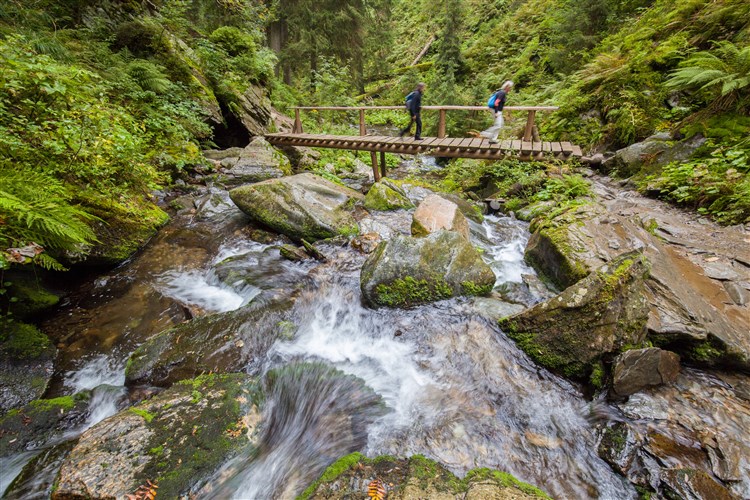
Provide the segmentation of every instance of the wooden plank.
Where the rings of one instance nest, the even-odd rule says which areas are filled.
[[[447,144],[449,144],[453,140],[449,138],[438,138],[432,145],[433,147],[442,148],[446,148]]]
[[[508,140],[503,140],[500,144],[500,149],[502,149],[504,151],[508,151],[512,150],[512,141]]]
[[[552,142],[550,143],[551,147],[551,152],[554,154],[561,153],[562,150],[561,145],[559,142]]]
[[[515,151],[520,151],[522,146],[521,141],[519,140],[512,140],[511,149]]]
[[[528,154],[532,152],[532,142],[528,141],[521,141],[521,153],[524,154]]]
[[[533,153],[537,154],[542,152],[542,143],[540,142],[533,142],[532,145],[532,153]]]
[[[459,142],[459,147],[463,148],[467,148],[471,144],[472,138],[465,138],[467,139],[462,139],[460,143]]]
[[[568,142],[561,142],[560,145],[561,143],[562,152],[567,155],[572,153],[573,149],[572,143]]]
[[[579,158],[583,156],[581,148],[577,145],[573,145],[572,155]]]
[[[551,147],[550,142],[542,142],[542,151],[545,152],[549,152],[551,151]]]
[[[457,148],[463,140],[462,138],[454,138],[446,145],[450,148]]]
[[[473,149],[478,149],[482,148],[484,140],[485,139],[477,138],[473,138],[470,143],[469,147]],[[487,147],[491,144],[486,144]]]
[[[439,138],[435,137],[431,137],[424,140],[423,140],[421,145],[424,146],[428,146],[432,147],[434,144],[435,143],[440,140]]]

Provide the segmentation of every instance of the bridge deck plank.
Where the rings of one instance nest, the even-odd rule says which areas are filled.
[[[561,153],[562,150],[561,145],[559,142],[552,142],[551,145],[551,152],[554,154]]]

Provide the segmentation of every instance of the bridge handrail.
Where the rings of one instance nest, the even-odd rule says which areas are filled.
[[[333,106],[298,106],[293,108],[295,111],[295,120],[293,133],[303,133],[300,115],[300,111],[317,111],[322,110],[345,111],[359,111],[359,121],[360,135],[366,135],[366,130],[364,116],[366,110],[403,110],[405,106],[355,106],[351,107]],[[535,115],[537,111],[554,111],[560,108],[556,106],[505,106],[504,109],[511,111],[528,111],[527,121],[524,133],[523,140],[530,141],[534,133]],[[442,106],[422,106],[423,110],[439,110],[439,120],[437,137],[441,138],[445,137],[446,124],[446,111],[451,110],[463,110],[474,111],[489,110],[488,106],[465,106],[446,105]]]

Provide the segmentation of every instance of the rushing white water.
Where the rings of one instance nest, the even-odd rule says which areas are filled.
[[[524,262],[524,250],[529,239],[528,223],[509,217],[502,217],[487,215],[482,225],[472,224],[472,230],[475,237],[475,243],[484,251],[483,256],[493,270],[497,278],[496,284],[501,285],[507,283],[522,283],[524,275],[534,275],[535,271]]]
[[[29,451],[0,458],[0,497],[2,497],[8,487],[21,472],[24,466],[40,452],[38,451]]]
[[[632,498],[635,492],[596,455],[597,438],[588,419],[589,404],[572,386],[536,366],[492,324],[471,310],[470,303],[453,300],[409,310],[372,310],[361,305],[358,273],[335,264],[316,273],[319,287],[314,294],[305,294],[296,305],[297,336],[291,341],[278,341],[268,355],[268,370],[304,361],[322,363],[357,377],[382,398],[388,412],[367,426],[366,440],[361,449],[369,455],[387,454],[406,456],[419,453],[438,460],[460,475],[477,466],[505,470],[562,498]],[[288,498],[315,479],[325,466],[319,457],[337,457],[354,450],[348,432],[326,433],[329,426],[339,429],[338,413],[327,398],[328,388],[307,381],[304,390],[288,387],[297,402],[291,409],[269,394],[264,420],[273,429],[263,436],[260,455],[238,457],[210,482],[225,482],[208,497],[231,495],[235,498]],[[485,226],[482,245],[489,259],[504,259],[495,266],[499,285],[533,272],[522,263],[523,244],[496,240],[499,225],[525,239],[522,223],[492,217]],[[349,412],[362,411],[361,402],[345,394],[337,394]]]
[[[171,270],[161,275],[157,287],[163,294],[187,306],[194,306],[202,310],[210,312],[223,312],[235,310],[248,303],[261,292],[260,288],[251,284],[241,282],[227,283],[219,279],[212,267],[207,269]],[[221,246],[218,254],[211,262],[212,266],[234,257],[252,254],[260,255],[269,246],[253,242],[235,243]],[[257,266],[259,262],[257,258],[247,264]]]

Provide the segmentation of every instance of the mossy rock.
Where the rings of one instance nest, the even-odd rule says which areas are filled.
[[[365,207],[371,210],[385,211],[401,209],[408,209],[414,207],[413,203],[405,196],[401,190],[397,190],[383,182],[378,182],[371,187],[366,196],[364,203]]]
[[[38,399],[30,402],[21,408],[12,410],[0,419],[0,457],[24,451],[28,447],[37,447],[42,445],[50,439],[59,429],[78,425],[84,422],[86,418],[90,394],[86,392],[70,396],[65,396],[52,399]]]
[[[464,499],[478,500],[488,498],[504,500],[551,498],[538,488],[517,479],[508,473],[487,469],[475,469],[467,473],[464,479],[459,479],[439,463],[419,455],[404,459],[388,456],[382,456],[370,459],[359,453],[354,453],[341,458],[330,466],[317,481],[312,484],[299,496],[298,500],[325,498],[330,499],[369,499],[368,491],[373,483],[377,489],[378,482],[385,498],[402,500],[419,498]]]
[[[360,278],[361,290],[366,301],[372,306],[408,307],[462,295],[485,295],[491,291],[495,281],[495,275],[476,250],[465,238],[455,232],[441,230],[422,238],[398,236],[388,241],[381,242],[362,267]]]
[[[357,235],[360,230],[351,212],[354,204],[364,199],[363,194],[333,183],[313,174],[304,173],[296,175],[238,187],[230,191],[231,200],[253,220],[297,241],[316,241],[341,235],[349,237]]]
[[[122,498],[135,492],[149,481],[158,486],[158,495],[167,498],[177,498],[211,474],[237,450],[258,445],[257,429],[263,397],[258,384],[245,374],[204,375],[179,383],[155,397],[105,420],[86,431],[64,461],[59,473],[57,487],[52,495],[52,499],[83,498]]]
[[[538,304],[524,312],[499,320],[499,326],[525,352],[540,365],[571,378],[585,381],[600,361],[606,357],[614,355],[628,345],[639,345],[644,341],[649,306],[645,296],[644,282],[648,275],[648,266],[645,258],[639,252],[632,252],[623,255],[592,273],[554,298]]]
[[[48,337],[34,326],[14,321],[9,323],[2,319],[0,334],[0,414],[13,408],[20,407],[43,395],[53,374],[53,365],[57,350]]]
[[[147,384],[165,387],[183,379],[194,377],[202,373],[215,372],[223,373],[240,371],[252,366],[257,368],[260,361],[277,338],[290,335],[289,326],[294,298],[258,296],[249,304],[237,310],[198,318],[155,335],[135,351],[129,359],[126,368],[126,385]]]

